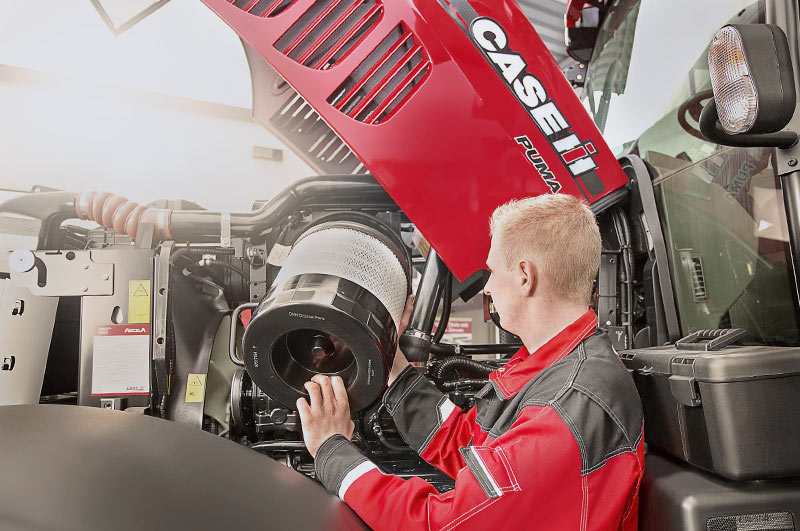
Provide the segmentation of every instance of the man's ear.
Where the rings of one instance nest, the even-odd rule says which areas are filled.
[[[519,285],[523,296],[532,296],[538,284],[538,272],[534,263],[529,260],[521,260],[518,264],[517,269],[519,280]]]

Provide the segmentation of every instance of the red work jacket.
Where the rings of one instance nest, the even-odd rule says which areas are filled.
[[[339,496],[373,529],[458,529],[636,530],[638,511],[638,490],[643,471],[643,425],[641,404],[633,383],[605,334],[596,331],[597,316],[590,310],[531,355],[523,348],[504,366],[490,375],[490,383],[476,395],[476,406],[463,412],[413,367],[406,368],[387,391],[383,400],[404,439],[421,457],[455,479],[455,489],[442,494],[420,478],[404,479],[384,473],[341,434],[330,438],[319,449],[315,461],[318,477],[329,490]]]

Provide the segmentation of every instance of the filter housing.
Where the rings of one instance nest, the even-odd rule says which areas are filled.
[[[317,373],[341,376],[347,387],[351,410],[358,411],[373,402],[384,389],[397,344],[399,320],[410,289],[410,273],[408,252],[399,237],[377,220],[369,221],[358,216],[358,221],[341,220],[322,223],[313,227],[300,236],[294,244],[272,286],[256,310],[244,336],[243,352],[246,370],[255,384],[284,406],[293,408],[298,397],[307,396],[303,384]]]

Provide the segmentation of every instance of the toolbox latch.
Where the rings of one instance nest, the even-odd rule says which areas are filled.
[[[671,393],[678,403],[692,407],[700,406],[702,402],[696,380],[694,377],[674,375],[669,377],[669,382]]]

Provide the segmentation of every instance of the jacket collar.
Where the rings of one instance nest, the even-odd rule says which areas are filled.
[[[535,376],[551,365],[562,359],[572,351],[578,344],[596,331],[598,319],[593,310],[588,311],[549,340],[532,354],[523,346],[509,361],[506,365],[491,373],[489,377],[496,388],[504,398],[511,399],[526,384]]]

